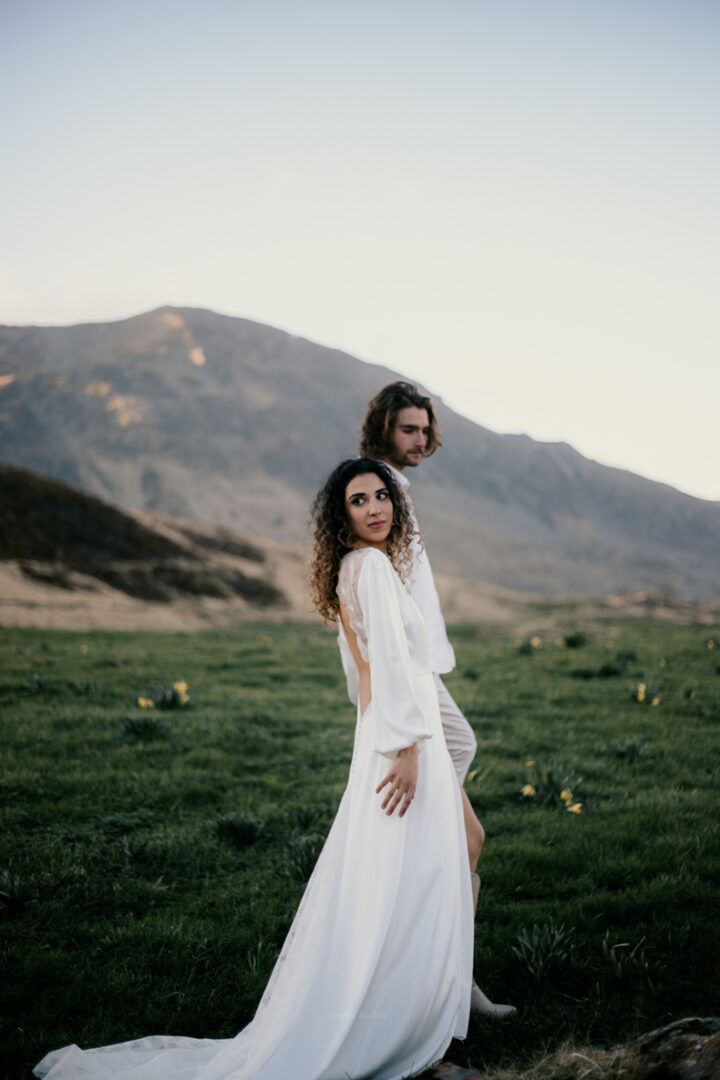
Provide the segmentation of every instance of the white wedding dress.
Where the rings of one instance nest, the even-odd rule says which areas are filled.
[[[386,556],[374,548],[362,548],[344,556],[337,590],[348,612],[362,654],[371,664],[372,701],[358,721],[347,788],[253,1021],[233,1039],[216,1040],[160,1035],[84,1051],[73,1045],[50,1053],[34,1069],[36,1076],[51,1080],[356,1080],[400,1080],[439,1060],[452,1039],[466,1035],[472,974],[473,934],[472,900],[459,787],[443,737],[422,617]],[[387,816],[375,791],[397,749],[420,742],[417,793],[405,817]],[[351,700],[357,701],[358,671],[341,624],[339,642]]]

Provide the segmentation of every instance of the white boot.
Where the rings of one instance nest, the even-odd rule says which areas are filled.
[[[517,1011],[516,1007],[508,1004],[496,1004],[490,1001],[487,997],[480,989],[476,982],[473,980],[471,992],[471,1010],[480,1014],[499,1019],[508,1017],[514,1015]]]
[[[518,1011],[514,1006],[506,1004],[496,1004],[489,1000],[473,979],[471,994],[471,1010],[484,1015],[496,1018],[504,1018],[514,1014]],[[478,874],[473,872],[471,877],[474,911],[477,909],[480,881]]]

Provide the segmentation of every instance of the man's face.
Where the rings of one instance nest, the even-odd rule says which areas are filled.
[[[397,468],[401,470],[407,466],[414,467],[420,464],[423,459],[430,432],[430,424],[427,410],[415,407],[407,407],[399,411],[393,428],[390,433],[390,444],[388,455],[390,462]]]

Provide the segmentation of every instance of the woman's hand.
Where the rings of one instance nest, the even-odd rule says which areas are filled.
[[[385,786],[390,785],[382,803],[382,809],[386,811],[388,815],[392,815],[399,805],[399,817],[404,816],[410,806],[416,790],[418,770],[418,747],[416,743],[411,746],[403,749],[398,752],[388,773],[376,789],[376,793],[380,793]]]

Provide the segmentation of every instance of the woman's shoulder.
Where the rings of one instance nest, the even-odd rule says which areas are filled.
[[[394,572],[390,561],[387,555],[375,548],[369,547],[361,547],[350,551],[343,557],[340,564],[338,580],[339,590],[349,587],[357,586],[361,577],[368,573],[375,577],[391,577]]]
[[[369,566],[392,570],[392,565],[387,555],[376,548],[372,547],[361,547],[349,551],[342,559],[340,565],[341,573],[344,567],[348,569]]]
[[[353,561],[361,561],[369,558],[380,560],[384,562],[388,562],[388,556],[377,548],[370,546],[362,546],[348,551],[341,560],[341,564],[348,560]]]
[[[386,597],[404,591],[401,580],[388,555],[375,548],[367,547],[352,552],[353,559],[348,568],[348,572],[340,577],[344,587],[343,591],[353,589],[358,596],[365,595],[381,594]]]

